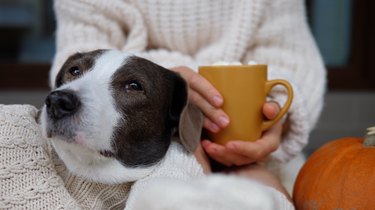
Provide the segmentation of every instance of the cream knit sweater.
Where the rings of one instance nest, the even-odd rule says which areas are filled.
[[[300,152],[307,143],[309,132],[313,129],[322,108],[325,85],[325,70],[320,56],[307,25],[303,0],[240,0],[236,1],[220,0],[118,0],[105,1],[99,0],[55,0],[55,10],[57,17],[57,50],[50,76],[51,86],[58,71],[62,64],[68,56],[77,51],[86,51],[102,48],[113,48],[136,53],[166,67],[186,65],[196,70],[198,65],[206,65],[222,61],[227,62],[234,62],[238,61],[246,63],[250,60],[269,65],[269,79],[282,78],[290,81],[294,85],[295,98],[289,112],[288,119],[290,123],[290,129],[284,136],[282,144],[271,156],[278,161],[285,162]],[[282,102],[285,95],[285,90],[277,88],[271,96],[277,101]]]
[[[112,209],[120,209],[124,207],[126,198],[130,189],[130,184],[114,185],[106,185],[93,183],[78,177],[74,176],[68,172],[66,168],[57,157],[55,152],[45,139],[42,138],[40,128],[36,121],[37,109],[31,106],[18,105],[8,106],[0,105],[0,184],[1,188],[0,193],[0,209]]]
[[[134,210],[161,210],[165,209],[192,210],[228,210],[261,209],[267,210],[278,209],[293,209],[293,207],[283,194],[273,189],[248,180],[237,177],[218,175],[205,177],[201,168],[192,154],[188,154],[178,143],[172,143],[165,157],[151,174],[144,178],[133,183],[129,183],[109,185],[95,183],[74,175],[69,172],[47,140],[42,138],[40,128],[36,121],[37,108],[27,105],[0,105],[0,209],[65,209],[69,210],[80,209],[119,209]]]

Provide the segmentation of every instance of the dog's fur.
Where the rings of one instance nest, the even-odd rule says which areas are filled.
[[[44,135],[50,139],[54,148],[69,170],[76,174],[98,182],[107,183],[117,183],[134,181],[143,177],[150,173],[159,161],[164,157],[171,142],[171,137],[178,126],[181,114],[187,105],[187,84],[179,75],[140,57],[113,50],[98,50],[90,52],[74,54],[65,62],[56,78],[55,89],[47,96],[41,115],[41,122]],[[196,143],[191,143],[182,142],[188,150],[193,151]]]

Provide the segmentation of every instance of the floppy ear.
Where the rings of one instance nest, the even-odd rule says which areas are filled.
[[[174,84],[173,91],[172,100],[169,112],[169,116],[171,121],[173,125],[178,126],[178,134],[180,143],[190,152],[194,152],[200,141],[203,122],[203,115],[199,109],[194,105],[188,102],[188,87],[186,81],[178,74],[174,73]]]
[[[182,145],[190,152],[194,153],[201,139],[201,135],[203,123],[203,115],[199,108],[192,104],[188,102],[181,114],[179,125],[178,129],[179,139],[180,140]]]

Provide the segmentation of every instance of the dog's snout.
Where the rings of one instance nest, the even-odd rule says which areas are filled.
[[[45,101],[45,103],[47,110],[48,115],[53,119],[60,119],[73,114],[78,110],[81,104],[78,98],[73,92],[69,91],[54,91],[48,95]]]

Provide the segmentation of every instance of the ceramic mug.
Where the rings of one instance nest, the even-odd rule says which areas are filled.
[[[267,80],[267,65],[222,65],[220,66],[199,66],[199,73],[204,77],[222,94],[224,101],[222,109],[227,113],[230,118],[230,122],[229,126],[217,133],[208,133],[211,140],[219,144],[225,145],[228,141],[233,140],[255,141],[261,137],[262,132],[268,129],[282,118],[287,112],[291,104],[293,97],[293,89],[288,81],[279,79],[273,80]],[[282,85],[288,90],[288,98],[278,114],[273,120],[264,119],[262,109],[268,95],[272,88],[277,85]]]

